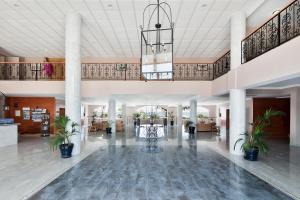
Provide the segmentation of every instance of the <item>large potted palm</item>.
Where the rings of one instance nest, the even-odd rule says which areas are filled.
[[[106,133],[109,134],[113,133],[112,132],[111,122],[109,120],[107,123]]]
[[[169,112],[170,124],[172,126],[174,126],[174,121],[175,117],[173,112]]]
[[[268,134],[265,132],[265,128],[271,125],[271,118],[277,116],[284,115],[284,113],[280,111],[278,111],[271,109],[267,109],[263,115],[259,116],[255,119],[253,123],[249,123],[252,127],[252,131],[250,133],[240,134],[246,136],[242,138],[240,138],[236,141],[234,145],[234,149],[235,149],[237,144],[241,142],[243,142],[241,146],[241,150],[242,149],[244,153],[244,157],[246,160],[255,161],[259,158],[258,157],[259,152],[265,154],[267,153],[269,149],[267,144],[265,141],[265,136]]]
[[[140,121],[141,113],[137,112],[135,112],[134,114],[133,112],[134,126],[140,126]]]
[[[149,117],[150,119],[150,125],[153,126],[155,122],[155,120],[158,120],[159,119],[159,115],[155,113],[150,113]]]
[[[54,125],[56,130],[56,134],[50,141],[50,146],[53,151],[59,148],[61,153],[61,157],[64,158],[68,158],[72,156],[72,152],[74,145],[75,144],[71,143],[70,137],[75,134],[80,132],[78,130],[79,125],[76,123],[71,121],[69,117],[65,116],[60,116],[55,118]],[[69,125],[70,125],[70,129],[69,131],[67,127]]]

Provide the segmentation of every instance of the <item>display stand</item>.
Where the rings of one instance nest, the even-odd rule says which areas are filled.
[[[46,137],[50,136],[50,115],[49,113],[45,113],[42,115],[41,130],[41,135],[42,137]]]

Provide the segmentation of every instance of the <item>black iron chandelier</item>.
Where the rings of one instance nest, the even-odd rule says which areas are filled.
[[[140,26],[141,30],[141,74],[145,80],[158,80],[156,79],[173,80],[173,38],[174,24],[172,20],[172,14],[170,5],[166,1],[161,2],[159,0],[155,3],[152,3],[145,7],[143,14],[143,25]]]

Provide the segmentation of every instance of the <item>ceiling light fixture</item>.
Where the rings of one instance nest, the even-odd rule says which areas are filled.
[[[173,36],[174,28],[174,24],[172,20],[172,13],[170,5],[164,1],[157,0],[157,3],[151,3],[147,6],[145,8],[143,12],[143,25],[140,26],[141,30],[141,72],[145,80],[164,79],[170,80],[173,79],[173,44],[174,40]]]
[[[203,8],[208,6],[206,5],[208,4],[202,4],[201,7],[203,7]]]
[[[15,7],[19,7],[19,4],[15,3],[12,5]]]

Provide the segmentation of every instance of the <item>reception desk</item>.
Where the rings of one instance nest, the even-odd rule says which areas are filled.
[[[14,145],[18,143],[18,124],[0,124],[0,147],[8,146],[10,145]]]

